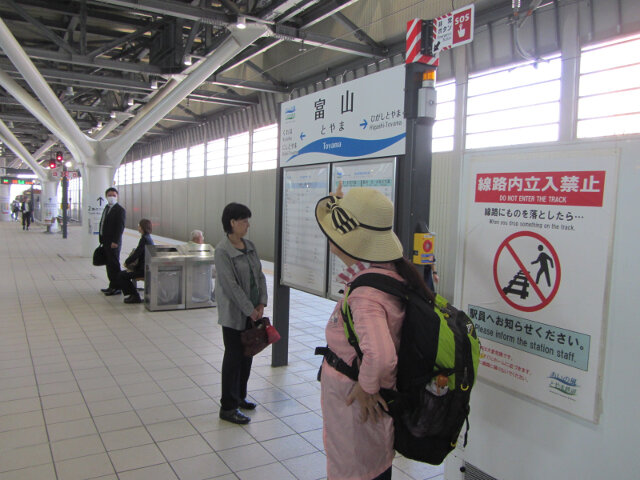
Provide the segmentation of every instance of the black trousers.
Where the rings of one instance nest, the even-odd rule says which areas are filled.
[[[135,272],[125,271],[120,271],[118,278],[118,284],[117,288],[122,290],[123,294],[128,295],[133,295],[131,294],[139,295],[136,286],[132,280],[136,278],[144,277],[144,272],[134,271]]]
[[[105,263],[107,275],[109,280],[109,288],[116,289],[120,288],[118,284],[119,275],[121,271],[120,266],[120,247],[116,248],[111,248],[110,244],[104,245],[105,259],[106,263]]]
[[[23,212],[22,215],[22,225],[24,230],[25,226],[27,230],[28,229],[30,225],[31,221],[31,213],[29,212],[27,213]]]
[[[373,479],[374,480],[391,480],[392,476],[392,467],[389,467],[386,471],[381,474]]]
[[[243,353],[243,348],[240,337],[241,331],[223,326],[223,339],[225,348],[222,365],[221,404],[221,409],[226,410],[234,410],[238,408],[240,404],[247,396],[247,385],[250,373],[253,357],[246,357]]]

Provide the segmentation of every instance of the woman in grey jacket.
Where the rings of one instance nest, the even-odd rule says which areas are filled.
[[[241,332],[251,326],[251,321],[262,318],[267,301],[266,279],[262,271],[261,264],[253,243],[243,238],[247,234],[251,212],[244,204],[230,203],[223,209],[222,222],[226,237],[216,245],[214,257],[216,272],[215,298],[218,304],[218,323],[222,325],[225,350],[222,364],[221,407],[219,415],[221,419],[240,424],[247,424],[251,419],[238,409],[252,410],[256,408],[256,404],[246,401],[248,381],[253,357],[244,357],[240,336]]]

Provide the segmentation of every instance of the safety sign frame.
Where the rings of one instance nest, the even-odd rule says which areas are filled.
[[[461,213],[460,277],[455,299],[468,313],[475,325],[482,347],[478,378],[595,423],[600,419],[606,319],[618,168],[618,151],[614,149],[591,149],[564,145],[521,149],[515,162],[513,152],[488,151],[466,154],[463,167],[463,205]]]

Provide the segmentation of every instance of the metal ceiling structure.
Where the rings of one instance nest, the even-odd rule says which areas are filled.
[[[90,135],[117,115],[133,115],[156,96],[162,94],[164,85],[178,83],[229,36],[227,26],[242,23],[258,23],[268,26],[269,32],[220,68],[139,141],[148,142],[186,125],[203,123],[210,117],[226,111],[256,105],[259,92],[285,95],[328,69],[346,68],[363,61],[375,62],[403,52],[407,18],[431,18],[468,4],[470,0],[57,0],[0,0],[0,16],[82,131]],[[13,97],[0,87],[0,118],[27,149],[33,152],[51,137],[51,133]],[[508,0],[482,0],[476,2],[476,15],[501,9],[508,12],[512,4]],[[0,48],[0,70],[15,80],[28,92],[32,91]],[[1,156],[0,166],[15,166],[15,156],[6,148]],[[128,128],[125,120],[113,133]]]

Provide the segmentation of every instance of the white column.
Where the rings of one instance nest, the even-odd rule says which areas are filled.
[[[42,211],[41,220],[47,225],[51,225],[53,221],[58,215],[58,199],[57,197],[58,181],[42,181],[41,207]]]
[[[99,165],[93,166],[85,165],[82,172],[83,178],[83,198],[82,202],[83,214],[82,255],[86,257],[91,257],[95,249],[98,245],[99,225],[102,213],[106,203],[105,196],[105,190],[112,185],[115,167],[103,165]]]
[[[11,208],[10,185],[0,185],[0,221],[11,221]]]
[[[562,142],[575,141],[577,133],[578,98],[578,89],[580,65],[579,15],[580,9],[578,4],[569,3],[562,8],[560,19],[560,28],[561,36],[560,41],[562,58],[559,139]]]

